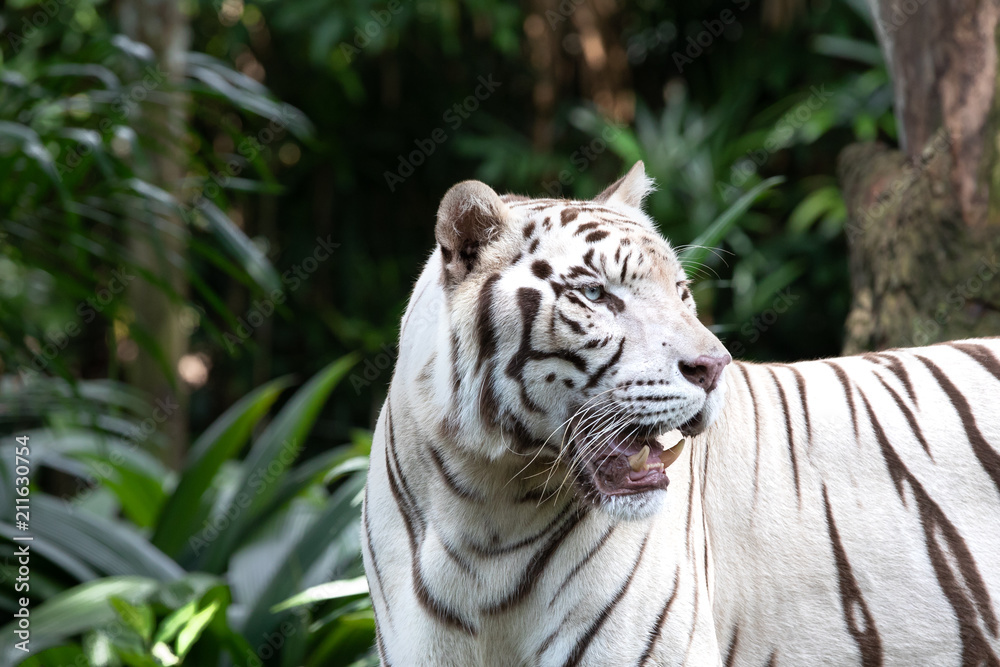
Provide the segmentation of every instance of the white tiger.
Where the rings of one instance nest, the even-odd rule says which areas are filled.
[[[383,665],[793,665],[999,665],[998,614],[1000,592],[1000,340],[988,339],[787,365],[732,363],[722,344],[698,321],[683,267],[639,206],[651,185],[640,163],[592,202],[500,196],[479,181],[460,182],[443,197],[436,228],[437,247],[419,279],[402,323],[399,360],[375,433],[363,517],[364,559],[376,617],[378,649]]]

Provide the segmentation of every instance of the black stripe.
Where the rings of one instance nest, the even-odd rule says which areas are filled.
[[[876,376],[884,387],[891,395],[898,406],[905,416],[910,426],[911,430],[921,444],[926,453],[933,459],[929,446],[913,413],[905,404],[897,392],[880,376],[876,372]]]
[[[852,418],[854,429],[856,442],[860,441],[860,431],[852,389],[851,383],[843,369],[838,365],[829,360],[822,361],[832,368],[843,387]]]
[[[614,531],[615,526],[606,529],[602,536],[588,552],[574,567],[559,586],[548,605],[550,609],[571,581],[604,545]]]
[[[753,507],[756,507],[757,498],[759,491],[759,472],[761,449],[760,426],[759,413],[756,395],[750,379],[749,374],[744,368],[744,363],[737,362],[733,365],[740,371],[743,376],[749,392],[754,412],[754,418],[755,434],[754,438],[755,446],[754,477],[754,492]]]
[[[372,595],[374,609],[374,600],[378,597],[385,598],[385,588],[382,574],[373,543],[368,512],[368,485],[366,485],[365,492],[365,498],[362,510],[362,519],[364,527],[366,540],[365,544],[375,573],[375,577],[378,589],[378,595]],[[390,626],[391,626],[392,616],[387,603],[386,608],[389,615]]]
[[[565,323],[575,333],[579,335],[583,335],[585,333],[583,327],[576,321],[571,319],[566,316],[561,312],[557,313],[561,321]]]
[[[980,364],[998,380],[1000,380],[1000,362],[990,349],[983,345],[956,343],[947,343],[952,347],[963,352],[972,358]]]
[[[906,502],[903,483],[908,485],[916,502],[928,556],[944,595],[953,609],[960,628],[959,638],[962,643],[962,665],[1000,665],[1000,661],[990,647],[979,626],[976,616],[976,609],[993,636],[997,636],[997,619],[993,611],[990,596],[973,557],[960,533],[904,464],[892,447],[867,398],[859,389],[889,473],[902,501]],[[965,584],[975,600],[970,602],[951,568],[938,540],[938,534],[943,538]]]
[[[968,439],[977,458],[987,474],[989,475],[998,491],[1000,491],[1000,455],[989,444],[979,429],[971,407],[966,398],[939,367],[931,361],[919,355],[913,355],[916,359],[920,360],[931,372],[952,403],[960,417]]]
[[[881,641],[871,613],[865,601],[848,559],[836,526],[829,501],[826,485],[824,484],[822,490],[829,536],[838,575],[838,585],[845,622],[848,630],[859,647],[863,667],[880,667],[883,662],[883,655]],[[855,605],[860,609],[863,622],[859,625]]]
[[[452,382],[453,400],[456,399],[460,386],[460,375],[458,366],[459,348],[459,341],[457,335],[453,332],[451,336],[450,355]]]
[[[506,612],[524,600],[533,590],[552,557],[565,539],[586,515],[586,510],[578,509],[564,523],[557,532],[553,534],[544,546],[538,550],[531,559],[520,580],[512,591],[503,599],[494,604],[483,609],[484,614],[496,614]]]
[[[636,574],[650,535],[647,533],[643,541],[635,562],[629,570],[630,575],[608,605],[604,607],[592,624],[583,632],[563,666],[564,667],[572,667],[579,664],[589,646],[602,627],[626,593]]]
[[[470,576],[476,576],[476,572],[472,566],[462,555],[458,553],[452,545],[442,538],[440,541],[445,552],[454,563],[462,570]]]
[[[494,380],[495,362],[491,359],[486,365],[486,370],[481,379],[481,387],[479,393],[479,399],[480,415],[484,422],[489,426],[496,426],[498,422],[497,418],[500,407],[494,387]]]
[[[863,357],[870,360],[869,357],[885,360],[887,368],[897,376],[904,386],[912,402],[917,405],[917,397],[911,380],[908,373],[900,359],[894,355],[883,352],[884,353],[868,354]]]
[[[517,290],[517,302],[521,313],[522,327],[521,345],[517,353],[512,357],[507,369],[507,374],[518,382],[522,401],[526,409],[533,412],[543,412],[542,408],[535,403],[528,395],[526,383],[523,376],[525,364],[533,357],[533,350],[531,340],[532,328],[540,307],[542,296],[541,292],[536,289],[522,287]]]
[[[470,623],[460,617],[446,605],[433,597],[428,590],[422,576],[419,558],[420,541],[413,520],[408,510],[394,472],[389,464],[389,453],[387,447],[386,456],[386,465],[390,489],[403,519],[409,542],[411,553],[411,569],[412,583],[417,600],[430,615],[443,624],[460,629],[469,634],[475,636],[477,631]],[[387,413],[389,425],[389,443],[394,441],[391,418],[391,408],[387,402]],[[414,504],[413,509],[418,510]]]
[[[507,554],[530,545],[539,540],[553,530],[563,521],[573,508],[573,501],[567,503],[551,522],[535,534],[515,542],[506,545],[498,546],[483,545],[470,541],[465,543],[465,547],[479,557],[493,557]]]
[[[622,355],[625,340],[624,336],[620,342],[617,350],[613,356],[592,375],[591,375],[583,389],[590,389],[594,387],[612,366],[614,366],[620,359]]]
[[[786,428],[786,435],[790,457],[796,494],[799,503],[801,506],[801,492],[797,461],[794,445],[794,441],[793,432],[787,397],[783,387],[772,368],[766,367],[770,373],[773,381],[778,390]]]
[[[799,392],[801,403],[806,425],[807,439],[807,446],[812,444],[812,435],[811,420],[808,405],[805,380],[803,374],[794,366],[788,366],[795,376]]]
[[[391,663],[388,658],[382,637],[377,611],[374,604],[372,606],[373,615],[375,622],[375,627],[376,645],[382,667],[391,667]]]
[[[416,523],[419,527],[421,534],[426,526],[422,512],[416,502],[415,498],[403,472],[398,458],[395,446],[395,441],[394,428],[390,403],[387,402],[387,431],[388,435],[387,444],[387,457],[386,466],[390,473],[393,472],[389,464],[388,456],[391,455],[392,461],[395,465],[395,470],[398,477],[403,499],[408,510],[416,515]]]
[[[694,481],[695,477],[694,472],[694,457],[693,452],[689,456],[689,488],[686,521],[685,548],[688,552],[693,553],[691,550],[691,539],[690,541],[693,511],[693,499]]]
[[[653,649],[661,634],[664,623],[671,607],[677,596],[679,588],[679,576],[680,566],[677,565],[675,571],[673,590],[660,612],[655,623],[648,633],[647,645],[638,663],[638,667],[645,667],[652,655]]]
[[[737,624],[732,638],[727,649],[724,663],[724,667],[733,667],[737,648],[738,650],[739,635],[740,629]]]
[[[431,445],[428,448],[436,468],[443,478],[446,486],[459,497],[472,502],[481,503],[486,502],[480,495],[473,491],[463,487],[458,481],[450,470],[448,470],[437,448]]]
[[[542,298],[541,292],[537,289],[521,287],[517,291],[517,302],[521,313],[522,329],[520,348],[511,358],[506,368],[506,374],[518,383],[522,400],[527,409],[534,412],[545,412],[528,396],[526,383],[524,379],[524,369],[528,361],[556,358],[571,363],[578,371],[586,372],[586,361],[581,357],[570,350],[558,350],[551,352],[545,352],[533,349],[531,341],[532,329],[539,312]]]
[[[492,274],[484,283],[479,293],[477,308],[477,327],[479,342],[478,354],[475,369],[477,373],[481,370],[483,363],[496,352],[496,334],[493,326],[491,313],[494,287],[500,278],[500,274]]]

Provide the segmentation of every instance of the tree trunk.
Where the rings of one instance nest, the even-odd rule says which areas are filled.
[[[147,44],[153,51],[160,71],[165,75],[154,96],[150,93],[142,107],[142,116],[145,126],[153,129],[150,173],[145,175],[152,183],[173,194],[179,194],[179,185],[186,169],[185,135],[187,106],[185,95],[177,90],[177,84],[184,79],[185,59],[190,46],[189,23],[180,3],[169,0],[120,0],[117,7],[123,33],[134,40]],[[163,461],[175,468],[179,467],[187,447],[188,409],[187,391],[176,372],[179,360],[187,350],[188,336],[181,315],[182,304],[173,300],[161,289],[139,278],[132,282],[128,296],[129,304],[135,316],[135,324],[147,333],[163,355],[160,360],[145,346],[141,346],[137,357],[124,367],[130,383],[148,393],[160,411],[154,413],[158,428],[167,440],[167,448],[162,453]],[[174,216],[167,221],[175,233],[169,233],[151,225],[139,225],[145,232],[129,238],[129,246],[139,262],[166,281],[175,293],[183,297],[187,295],[187,284],[183,271],[183,262],[171,261],[170,256],[182,258],[186,255],[186,228],[180,217]]]
[[[845,353],[1000,333],[1000,88],[997,58],[1000,3],[996,0],[870,0],[881,44],[892,77],[900,148],[896,150],[877,143],[848,145],[839,156],[838,171],[849,215],[847,231],[854,302],[846,324]]]

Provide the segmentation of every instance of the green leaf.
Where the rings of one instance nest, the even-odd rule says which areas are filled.
[[[881,50],[877,44],[869,41],[865,41],[837,35],[817,35],[813,41],[813,50],[818,53],[829,56],[855,61],[873,67],[886,64]]]
[[[227,215],[214,204],[203,197],[198,203],[196,209],[207,221],[209,227],[216,237],[240,263],[259,286],[269,292],[276,290],[283,291],[283,285],[277,272],[263,253],[233,222]]]
[[[291,378],[286,376],[272,381],[256,389],[238,401],[210,425],[192,446],[188,461],[175,490],[166,503],[157,521],[152,543],[171,556],[178,556],[187,544],[187,538],[198,531],[201,516],[198,510],[203,497],[224,462],[238,454],[255,426],[271,407],[282,391],[291,384]]]
[[[0,121],[0,137],[8,137],[20,144],[22,153],[37,163],[42,170],[46,173],[51,181],[61,187],[61,181],[51,155],[43,144],[38,134],[31,128],[23,124],[4,121]]]
[[[98,578],[98,574],[86,564],[80,560],[74,552],[60,547],[35,534],[32,544],[32,551],[46,559],[80,582],[87,581]],[[15,529],[13,525],[0,522],[0,535],[11,540],[14,536],[20,534]],[[0,580],[4,579],[0,575]]]
[[[126,516],[141,528],[147,528],[151,526],[166,498],[162,485],[162,478],[158,479],[124,463],[115,464],[116,457],[88,456],[82,458],[93,460],[92,473],[98,473],[103,470],[110,470],[111,475],[100,475],[101,483],[115,494]]]
[[[741,197],[714,221],[687,247],[680,254],[680,259],[684,265],[702,265],[713,248],[721,242],[740,218],[756,201],[763,193],[784,181],[784,177],[776,176],[763,181]]]
[[[271,630],[282,619],[271,612],[272,607],[289,597],[296,589],[298,582],[290,573],[306,573],[327,551],[345,529],[357,521],[360,515],[360,506],[356,504],[357,496],[364,487],[365,475],[360,473],[345,481],[330,498],[323,513],[316,518],[288,554],[281,566],[277,569],[278,575],[270,580],[255,602],[252,610],[248,613],[245,625],[242,629],[245,636],[256,637]]]
[[[837,216],[846,215],[846,209],[839,188],[833,185],[819,188],[808,194],[796,207],[789,216],[788,223],[788,230],[795,234],[800,234],[808,230],[817,220],[830,215]]]
[[[134,604],[143,602],[157,589],[158,582],[147,577],[125,576],[107,578],[82,584],[53,597],[31,612],[31,646],[35,652],[59,644],[68,638],[89,630],[109,625],[115,622],[117,615],[109,600],[117,596]],[[16,624],[12,623],[0,630],[0,664],[12,665],[25,656],[12,645],[17,641],[14,631]]]
[[[112,597],[110,602],[120,618],[140,636],[146,642],[150,641],[155,624],[155,618],[151,607],[147,605],[136,606],[119,597]]]
[[[366,577],[361,576],[356,578],[330,582],[314,586],[285,600],[271,608],[271,612],[275,613],[296,607],[317,602],[345,598],[368,593],[369,590]]]
[[[177,638],[176,647],[176,654],[182,661],[204,630],[209,624],[216,613],[222,606],[221,601],[215,601],[207,607],[195,614],[179,633]]]
[[[204,84],[208,90],[225,98],[230,102],[240,108],[268,119],[291,132],[301,139],[307,139],[313,132],[312,125],[303,113],[290,105],[281,103],[273,100],[265,87],[253,79],[235,70],[227,64],[204,53],[189,52],[186,56],[188,75]]]
[[[358,354],[351,354],[331,363],[296,392],[254,444],[243,463],[239,491],[219,514],[228,518],[228,523],[219,528],[217,538],[208,545],[204,552],[202,569],[211,572],[222,572],[242,533],[256,517],[258,510],[266,505],[293,464],[301,446],[331,391],[358,360]]]
[[[154,644],[167,643],[171,643],[180,631],[194,616],[197,613],[198,605],[196,600],[192,600],[170,614],[162,621],[154,639]]]
[[[33,513],[32,528],[36,535],[45,539],[65,551],[73,554],[86,564],[103,573],[113,575],[140,575],[164,581],[180,578],[185,573],[178,565],[123,522],[112,522],[58,499],[42,494],[32,496],[32,507]]]

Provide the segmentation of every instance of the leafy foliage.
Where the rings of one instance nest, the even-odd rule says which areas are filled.
[[[84,655],[90,664],[165,665],[210,665],[226,655],[236,664],[258,664],[281,651],[287,656],[323,655],[322,664],[348,664],[368,653],[375,631],[370,607],[358,599],[357,576],[361,575],[358,522],[370,437],[359,432],[354,442],[301,462],[298,447],[312,428],[322,405],[356,360],[349,357],[334,362],[296,391],[266,425],[264,420],[291,378],[281,378],[266,384],[226,411],[200,438],[185,469],[174,478],[155,457],[144,457],[144,471],[124,460],[138,461],[137,447],[106,430],[76,423],[75,401],[48,410],[53,426],[29,432],[32,465],[31,524],[34,537],[31,581],[32,656],[24,665],[74,664],[75,655]],[[96,462],[96,479],[66,500],[43,492],[36,472],[50,467],[81,472]],[[5,563],[1,578],[13,584],[16,571],[14,525],[0,520],[0,551]],[[11,624],[0,635],[0,662],[12,665],[20,656]],[[12,446],[3,445],[3,479],[12,479]],[[333,594],[318,595],[311,587],[346,577]],[[14,610],[16,592],[6,587],[0,597],[0,608]],[[155,517],[145,525],[125,517],[145,517],[150,510]],[[249,455],[238,458],[250,439]],[[306,598],[292,596],[308,588]],[[83,391],[100,390],[81,383]]]
[[[764,24],[754,3],[726,0],[667,4],[644,0],[617,3],[601,28],[629,61],[622,90],[635,98],[634,119],[615,124],[598,110],[575,11],[584,3],[512,3],[495,0],[420,2],[360,0],[193,0],[184,3],[195,45],[177,82],[161,76],[149,47],[121,36],[111,4],[103,0],[15,0],[0,11],[0,505],[13,506],[12,435],[27,434],[32,442],[32,589],[33,655],[27,665],[215,665],[219,664],[320,665],[372,664],[373,621],[359,562],[358,505],[371,424],[389,378],[398,323],[414,277],[433,242],[433,219],[441,194],[455,182],[476,176],[501,191],[590,198],[640,158],[660,186],[648,201],[649,212],[680,251],[691,275],[701,316],[737,356],[780,359],[836,353],[848,296],[843,226],[846,212],[833,172],[837,151],[850,140],[895,139],[889,83],[865,5],[858,0],[815,3],[781,30]],[[183,308],[185,332],[208,377],[190,396],[190,427],[198,436],[178,471],[161,464],[163,409],[118,380],[137,346],[156,354],[153,332],[141,329],[120,289],[138,277],[150,281]],[[15,609],[14,526],[0,521],[0,610]],[[177,101],[183,98],[184,142],[168,147],[148,111]],[[133,243],[170,232],[184,252],[163,248],[153,265],[133,255]],[[150,165],[169,153],[181,165],[181,183],[157,183]],[[470,113],[449,115],[485,78],[498,84]],[[703,31],[727,9],[736,18],[706,46],[696,47]],[[0,664],[15,660],[9,628],[0,629]],[[181,268],[187,291],[168,281],[169,267]],[[312,374],[289,398],[291,373]]]

